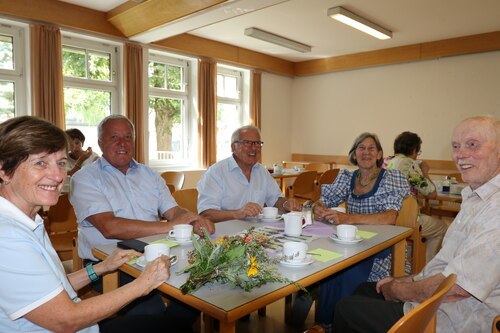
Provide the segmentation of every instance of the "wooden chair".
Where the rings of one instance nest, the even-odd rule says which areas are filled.
[[[174,193],[176,190],[175,186],[172,184],[168,183],[166,184],[170,192],[170,193]]]
[[[435,332],[436,320],[436,313],[446,294],[456,282],[456,274],[450,274],[440,285],[431,297],[419,305],[395,323],[387,333],[408,333],[419,332],[428,333]]]
[[[327,164],[318,162],[319,163],[314,162],[310,162],[312,163],[305,164],[305,170],[311,171],[315,171],[319,173],[323,173],[329,170],[329,166]]]
[[[318,180],[318,182],[320,186],[324,184],[332,184],[338,175],[340,171],[340,169],[336,168],[334,169],[330,169],[326,171],[322,174]]]
[[[423,241],[421,233],[421,227],[417,220],[419,210],[419,206],[416,198],[412,196],[408,196],[403,201],[402,207],[398,214],[396,225],[412,228],[414,231],[412,235],[408,240],[412,246],[412,256],[411,261],[412,273],[415,274],[421,271],[425,265],[426,259],[426,247]]]
[[[185,176],[183,172],[177,171],[167,171],[162,173],[161,172],[161,177],[165,180],[166,184],[170,184],[174,185],[176,191],[181,189],[184,183]]]
[[[73,255],[73,238],[77,236],[77,226],[76,217],[72,206],[69,201],[68,194],[61,194],[57,203],[57,204],[49,208],[47,215],[47,231],[52,244],[62,261],[71,260]]]
[[[192,212],[197,213],[197,209],[198,193],[196,188],[190,188],[188,189],[184,189],[178,190],[172,193],[172,195],[176,201],[179,206],[187,209]]]
[[[78,237],[74,237],[72,240],[72,257],[73,261],[72,266],[73,267],[72,270],[74,272],[79,270],[83,268],[83,260],[79,257],[78,252]]]
[[[293,185],[288,186],[286,196],[289,198],[296,198],[306,200],[317,200],[320,198],[316,198],[317,194],[317,190],[318,184],[316,180],[317,175],[317,171],[306,171],[297,176],[293,184]]]

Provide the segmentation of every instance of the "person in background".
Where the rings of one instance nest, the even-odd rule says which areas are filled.
[[[0,267],[0,332],[110,332],[178,332],[175,321],[169,321],[166,316],[149,315],[125,317],[117,316],[109,318],[136,298],[147,294],[170,277],[168,257],[163,256],[148,264],[138,278],[128,285],[100,296],[81,301],[77,296],[77,291],[102,275],[115,270],[129,260],[141,254],[133,250],[119,250],[114,252],[105,260],[97,264],[66,275],[62,264],[48,237],[43,221],[38,212],[42,206],[52,206],[56,204],[66,177],[66,162],[69,143],[63,131],[45,120],[29,116],[24,116],[8,120],[0,124],[0,256],[4,260]]]
[[[198,212],[203,216],[213,221],[217,222],[235,219],[243,219],[249,217],[257,217],[262,211],[263,206],[273,206],[283,211],[301,210],[303,206],[295,199],[289,199],[285,198],[275,180],[264,166],[259,163],[263,144],[259,128],[252,126],[244,126],[234,131],[231,138],[231,147],[233,155],[213,165],[207,170],[198,183],[197,188],[199,194],[198,203]]]
[[[352,296],[340,301],[335,310],[335,331],[340,332],[387,332],[396,321],[432,295],[443,280],[450,274],[457,274],[457,280],[445,297],[437,312],[437,332],[490,332],[493,320],[500,312],[500,241],[499,216],[500,212],[500,121],[493,116],[479,116],[462,120],[454,130],[452,137],[453,159],[464,180],[469,186],[462,191],[463,202],[459,213],[448,229],[441,249],[417,276],[389,277],[375,283],[362,284]]]
[[[72,144],[71,150],[69,151],[68,156],[67,165],[68,175],[71,176],[76,172],[86,165],[90,164],[99,158],[97,154],[93,152],[91,147],[89,147],[85,150],[82,149],[85,141],[85,136],[79,129],[73,128],[65,131],[68,136],[70,137]]]
[[[388,169],[396,169],[402,172],[406,176],[411,187],[412,193],[415,196],[419,194],[429,199],[436,198],[437,195],[435,187],[428,174],[429,167],[425,161],[416,161],[417,157],[421,152],[422,139],[416,134],[411,132],[403,132],[397,136],[394,142],[394,156],[386,157],[384,166]],[[430,261],[435,255],[438,252],[447,229],[448,225],[445,221],[420,213],[417,220],[421,227],[422,236],[426,239],[426,262]]]
[[[350,162],[354,165],[358,166],[358,170],[350,171],[343,168],[333,183],[322,185],[322,191],[321,202],[314,207],[315,219],[336,224],[395,224],[403,200],[411,191],[405,176],[397,170],[386,170],[382,168],[383,160],[383,150],[377,135],[370,133],[363,133],[355,139],[348,155]],[[387,249],[352,266],[320,282],[320,288],[319,301],[315,318],[316,322],[323,326],[326,332],[331,332],[335,306],[339,300],[350,295],[360,283],[367,281],[377,281],[390,275],[391,265],[390,249]],[[347,203],[347,214],[329,209],[342,203]]]
[[[98,126],[98,142],[103,154],[97,161],[76,173],[71,180],[70,201],[75,210],[78,224],[78,253],[85,263],[93,263],[97,262],[91,251],[94,247],[115,243],[119,240],[133,239],[153,235],[165,235],[176,224],[192,224],[196,233],[203,235],[201,227],[212,233],[216,230],[212,222],[177,205],[161,176],[150,168],[133,160],[135,141],[135,129],[129,119],[121,115],[112,115],[103,119]],[[152,293],[147,297],[136,301],[128,310],[133,313],[151,313],[164,312],[165,306],[159,293]],[[120,278],[120,282],[134,281],[131,277],[123,273]],[[100,290],[100,285],[93,285],[95,289]],[[186,321],[193,320],[188,314]],[[189,313],[189,309],[180,313]]]

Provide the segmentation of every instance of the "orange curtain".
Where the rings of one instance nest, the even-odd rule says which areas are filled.
[[[140,45],[128,43],[125,45],[124,64],[125,92],[125,105],[126,115],[134,125],[136,134],[135,147],[135,159],[140,163],[145,163],[145,122],[144,105],[143,101],[144,97],[143,92],[143,49]]]
[[[46,26],[34,24],[30,26],[31,39],[31,67],[32,79],[31,83],[32,89],[32,105],[33,115],[41,117],[51,122],[57,126],[63,129],[65,128],[64,101],[63,88],[62,61],[62,46],[60,30],[56,27]]]
[[[251,79],[250,100],[250,123],[260,129],[261,129],[261,72],[252,71]]]
[[[216,162],[216,122],[217,100],[216,87],[217,81],[217,73],[216,62],[203,59],[199,61],[198,82],[198,92],[199,96],[198,101],[198,114],[199,112],[198,123],[199,147],[201,166],[207,168],[211,165]]]

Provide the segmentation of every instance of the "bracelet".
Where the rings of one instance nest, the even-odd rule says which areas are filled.
[[[85,266],[88,276],[92,282],[98,281],[100,277],[95,273],[93,266],[93,264],[87,264],[89,265]]]
[[[79,169],[81,169],[81,165],[75,164],[75,168],[76,167]]]

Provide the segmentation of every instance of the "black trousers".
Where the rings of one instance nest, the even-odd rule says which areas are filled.
[[[378,294],[375,288],[376,282],[367,282],[360,285],[355,291],[353,295],[343,299],[336,305],[333,325],[335,333],[363,332],[370,333],[380,332],[385,333],[404,315],[402,302],[386,301],[382,294]]]

